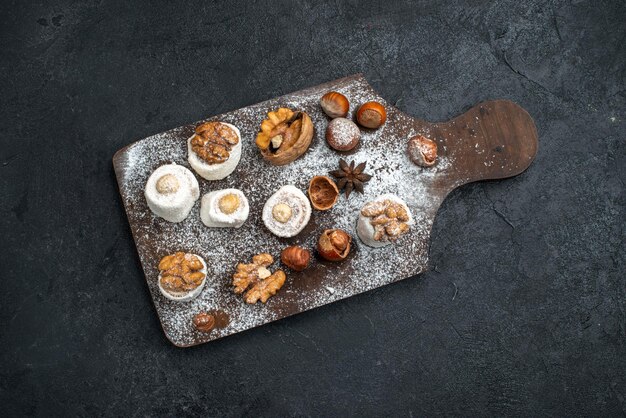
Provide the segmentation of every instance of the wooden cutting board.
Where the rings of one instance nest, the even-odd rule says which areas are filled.
[[[430,232],[437,211],[445,197],[455,188],[474,181],[500,179],[515,176],[529,167],[537,152],[537,133],[533,120],[525,110],[509,100],[495,100],[478,104],[463,114],[447,122],[431,123],[407,115],[391,106],[371,88],[362,75],[358,74],[206,119],[224,121],[235,125],[241,130],[243,147],[242,158],[235,172],[223,180],[210,182],[198,177],[202,195],[210,191],[231,187],[242,189],[250,201],[250,217],[240,229],[206,228],[199,219],[199,200],[187,219],[179,224],[172,224],[154,216],[147,207],[143,190],[149,174],[161,164],[176,163],[188,167],[185,142],[193,133],[194,123],[143,139],[118,151],[112,158],[121,194],[151,295],[166,336],[175,346],[186,347],[210,341],[342,299],[421,273],[427,269]],[[298,236],[288,239],[276,238],[262,224],[261,211],[266,199],[284,184],[292,184],[304,191],[313,175],[324,175],[338,167],[339,158],[368,162],[366,171],[374,177],[366,186],[364,195],[353,193],[348,200],[342,195],[337,205],[327,212],[314,211],[310,222]],[[240,296],[232,294],[231,277],[238,262],[248,262],[255,253],[269,252],[278,260],[281,250],[288,245],[301,245],[313,249],[320,233],[326,228],[343,228],[353,236],[353,248],[349,257],[341,263],[331,263],[314,256],[310,268],[300,273],[287,270],[287,281],[281,290],[265,304],[246,305]],[[316,128],[313,143],[307,153],[291,164],[281,167],[271,166],[262,159],[253,141],[266,112],[282,106],[305,111],[310,115]],[[378,130],[362,130],[361,144],[348,154],[335,152],[325,144],[324,133],[329,120],[318,105],[320,97],[332,89],[348,96],[352,118],[360,104],[370,100],[380,101],[387,109],[387,122]],[[357,239],[355,229],[359,208],[381,193],[394,193],[406,200],[417,222],[411,231],[393,246],[377,249],[366,247]],[[203,256],[209,264],[207,284],[199,297],[189,302],[172,302],[162,296],[157,288],[158,262],[162,257],[176,251],[189,251]],[[414,166],[406,155],[406,141],[417,133],[437,141],[439,153],[438,164],[427,169]],[[219,327],[208,334],[197,332],[192,325],[192,318],[198,311],[209,311],[216,315]]]

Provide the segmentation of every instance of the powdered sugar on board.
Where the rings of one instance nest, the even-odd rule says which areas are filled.
[[[188,167],[186,141],[193,131],[194,124],[149,137],[128,147],[116,165],[121,192],[151,294],[166,335],[175,345],[188,346],[222,337],[366,291],[422,272],[427,267],[428,243],[433,220],[442,198],[435,191],[438,181],[455,162],[441,157],[433,168],[423,169],[412,164],[405,153],[408,137],[419,134],[429,137],[430,132],[405,115],[390,108],[387,122],[377,130],[362,129],[360,145],[348,154],[335,152],[327,146],[324,135],[329,119],[319,107],[319,98],[329,90],[336,90],[347,96],[351,103],[350,116],[360,104],[373,99],[387,105],[369,86],[363,78],[350,78],[292,94],[208,119],[232,123],[241,130],[243,147],[241,160],[236,171],[224,180],[209,182],[197,176],[202,194],[230,187],[241,189],[250,201],[250,216],[240,229],[205,227],[199,218],[199,200],[185,221],[174,225],[154,216],[147,207],[143,190],[150,173],[162,164],[175,163]],[[338,167],[339,158],[368,163],[365,171],[374,177],[365,185],[365,194],[352,193],[349,200],[342,194],[336,206],[327,212],[314,211],[308,227],[293,239],[283,239],[272,235],[263,225],[261,214],[264,203],[281,186],[291,184],[306,192],[309,180],[316,175],[325,175]],[[238,262],[249,262],[254,253],[269,252],[277,260],[270,270],[278,269],[280,251],[288,245],[300,245],[313,249],[320,234],[325,228],[342,228],[353,236],[353,249],[348,259],[340,263],[330,263],[313,256],[311,268],[299,273],[286,269],[287,280],[283,288],[265,304],[248,305],[231,290],[232,275]],[[314,141],[306,154],[288,166],[274,167],[264,161],[254,143],[257,132],[266,112],[281,106],[306,111],[315,125]],[[375,250],[366,246],[357,239],[355,228],[359,210],[368,201],[383,193],[394,193],[406,201],[417,221],[411,231],[394,245]],[[185,303],[172,302],[162,297],[157,288],[158,262],[162,257],[176,251],[187,251],[204,256],[209,270],[206,287],[197,299]],[[194,330],[191,319],[198,311],[225,311],[231,320],[226,327],[204,334]]]

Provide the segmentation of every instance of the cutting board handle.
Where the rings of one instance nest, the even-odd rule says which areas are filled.
[[[508,100],[494,100],[481,103],[473,107],[465,113],[447,122],[429,124],[430,136],[438,142],[439,155],[446,156],[452,162],[442,180],[441,186],[448,192],[461,185],[476,181],[508,178],[520,174],[529,167],[537,152],[538,144],[536,127],[530,115],[520,106]]]

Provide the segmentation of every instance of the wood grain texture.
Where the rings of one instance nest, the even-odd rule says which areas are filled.
[[[626,412],[626,241],[624,226],[626,191],[626,2],[544,1],[453,2],[299,1],[297,7],[276,7],[276,2],[147,2],[84,2],[54,0],[47,2],[3,2],[2,116],[0,254],[4,280],[0,300],[3,416],[400,416],[624,416]],[[451,191],[436,214],[429,251],[429,270],[421,275],[215,342],[181,350],[171,344],[161,329],[119,193],[110,157],[120,148],[149,135],[361,71],[390,104],[428,122],[448,121],[487,99],[507,98],[531,113],[540,136],[539,152],[528,171],[510,179],[471,183]]]
[[[447,194],[455,188],[474,181],[503,179],[520,174],[530,166],[537,152],[538,142],[536,127],[531,117],[523,108],[508,100],[492,100],[477,105],[461,115],[447,122],[433,123],[416,121],[416,125],[422,125],[432,133],[431,139],[437,141],[440,155],[449,157],[456,162],[441,178],[441,197],[445,198]]]
[[[406,238],[412,242],[399,248],[395,259],[386,256],[385,249],[377,250],[369,260],[371,272],[356,262],[367,256],[359,243],[355,242],[354,254],[344,263],[334,264],[318,259],[304,272],[290,274],[289,292],[282,291],[265,305],[253,309],[267,311],[266,315],[254,320],[237,323],[236,314],[231,325],[208,334],[199,333],[190,328],[190,317],[195,313],[189,305],[171,302],[162,297],[156,288],[156,264],[169,244],[165,237],[172,225],[155,219],[138,196],[143,189],[128,184],[128,180],[139,170],[150,171],[157,167],[137,166],[136,157],[130,155],[141,147],[142,152],[158,149],[162,137],[153,136],[123,148],[114,155],[113,162],[121,193],[148,284],[165,333],[175,345],[185,347],[209,341],[320,306],[418,274],[427,269],[430,232],[437,210],[450,191],[473,181],[507,178],[523,172],[531,163],[537,151],[537,133],[531,117],[520,107],[510,101],[498,100],[481,103],[460,116],[446,122],[432,123],[416,119],[391,106],[371,88],[362,75],[358,74],[207,119],[233,122],[242,129],[242,133],[252,136],[264,111],[285,103],[297,101],[309,114],[321,114],[317,101],[328,90],[337,90],[355,94],[365,93],[384,104],[388,111],[388,119],[384,131],[366,146],[402,153],[409,137],[416,133],[423,133],[438,143],[439,159],[452,162],[432,175],[405,179],[409,183],[417,180],[421,187],[413,190],[414,194],[424,194],[429,204],[420,208],[419,228]],[[256,181],[259,174],[252,169],[257,154],[248,150],[236,172],[223,181],[211,183],[213,188],[234,187]],[[239,306],[244,303],[231,295],[227,280],[217,288],[219,304],[213,307],[229,314],[252,308]],[[167,138],[182,144],[192,131],[194,123],[163,133]],[[315,217],[300,235],[317,237],[325,224],[323,214]],[[187,248],[207,257],[211,250],[196,237],[190,236]],[[345,290],[322,298],[311,299],[311,295],[330,284]],[[317,146],[325,147],[322,137],[326,121],[317,116]],[[267,233],[259,219],[248,219],[252,234]],[[259,184],[259,193],[268,196],[273,185]],[[251,215],[260,210],[262,202],[251,202]],[[242,254],[255,254],[259,248],[236,249]],[[280,245],[301,242],[296,239],[278,241]],[[387,273],[373,280],[372,271]],[[261,166],[264,171],[281,169],[275,167]],[[232,230],[221,230],[221,234],[237,234]],[[233,259],[216,261],[232,264]],[[228,265],[224,265],[223,271],[228,271]]]

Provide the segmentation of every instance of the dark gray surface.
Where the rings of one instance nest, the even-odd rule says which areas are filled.
[[[337,415],[626,415],[626,293],[624,238],[626,2],[573,1],[428,2],[265,3],[169,5],[146,2],[58,2],[42,5],[16,1],[0,5],[0,124],[0,242],[1,290],[0,303],[0,402],[4,415]],[[178,350],[165,339],[152,306],[116,188],[110,159],[117,149],[146,135],[360,71],[384,97],[408,113],[432,121],[449,119],[485,99],[508,98],[524,106],[537,121],[540,151],[530,170],[515,179],[470,185],[454,192],[442,206],[433,231],[430,273],[198,348]]]

